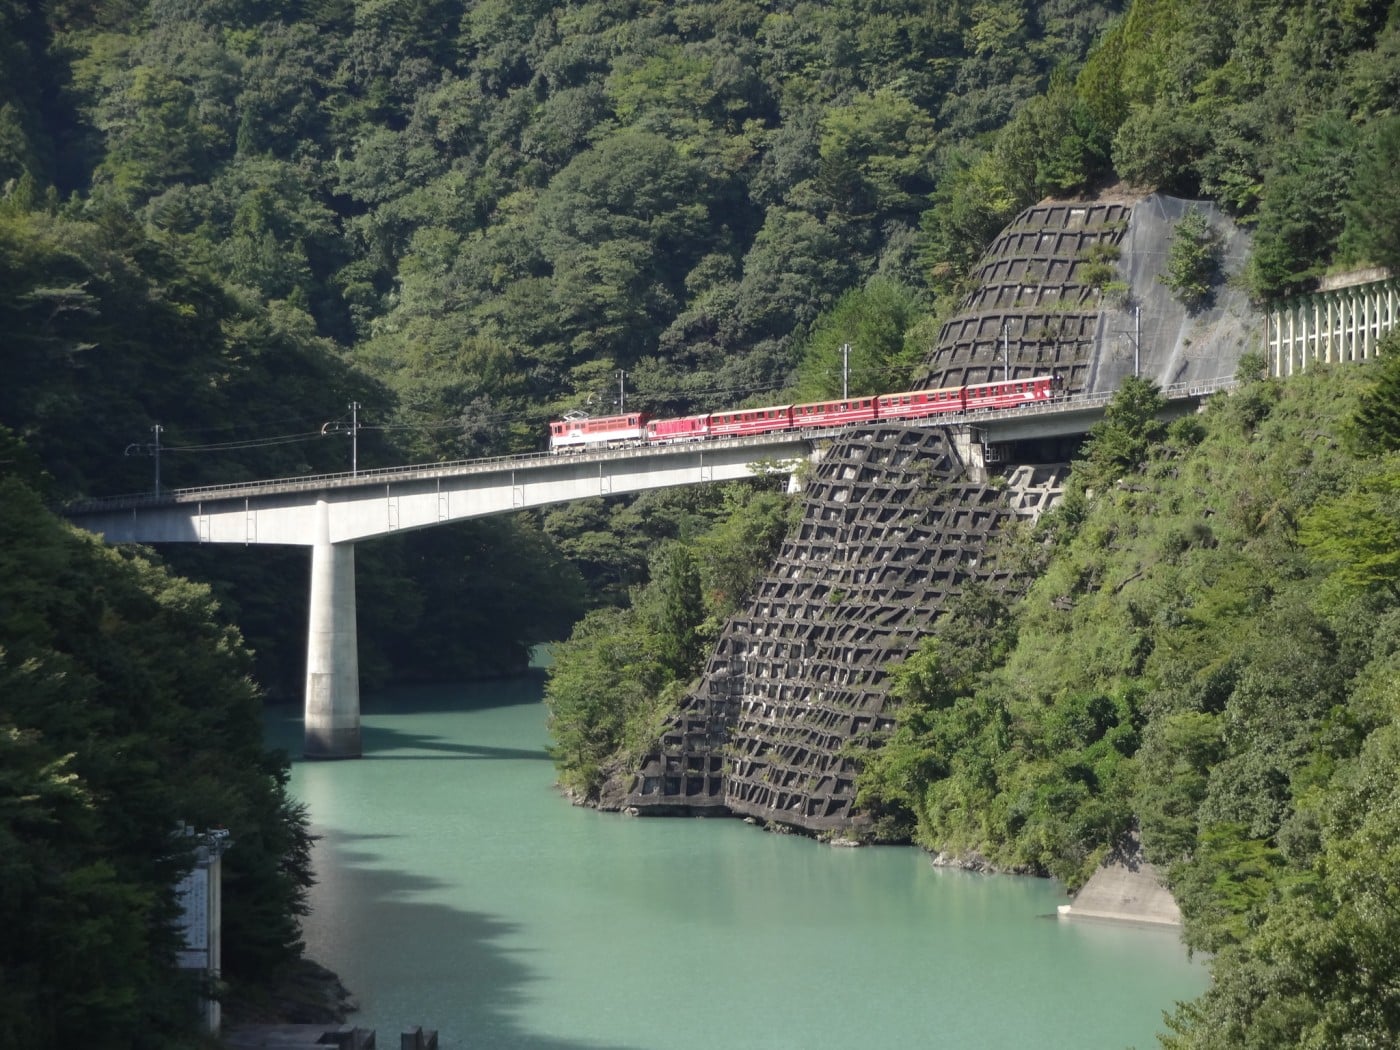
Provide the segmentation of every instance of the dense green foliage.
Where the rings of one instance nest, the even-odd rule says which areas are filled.
[[[821,312],[876,273],[920,296],[918,227],[954,146],[993,132],[1019,111],[1014,152],[1021,166],[1007,208],[1047,191],[1074,191],[1106,167],[1108,140],[1063,76],[1043,99],[1052,70],[1077,65],[1120,4],[1106,0],[930,5],[896,3],[774,4],[712,0],[657,7],[624,2],[307,4],[155,3],[4,5],[0,18],[16,32],[14,91],[0,130],[0,176],[14,207],[42,208],[77,191],[85,209],[128,215],[161,236],[187,263],[309,322],[387,387],[359,398],[382,422],[412,429],[414,453],[455,455],[537,446],[547,411],[613,402],[617,370],[632,372],[637,406],[675,407],[774,389],[787,381],[806,331]],[[1045,147],[1054,157],[1038,167],[1024,153]]]
[[[1208,304],[1221,268],[1219,236],[1211,227],[1208,219],[1200,212],[1192,210],[1175,226],[1166,264],[1159,278],[1189,310],[1194,310]]]
[[[1391,3],[1379,1],[1340,4],[1318,0],[1281,0],[1259,3],[1236,0],[1137,0],[1112,30],[1078,81],[1088,109],[1111,127],[1113,168],[1130,182],[1157,186],[1181,196],[1211,198],[1233,213],[1258,225],[1250,281],[1257,294],[1269,296],[1301,290],[1332,263],[1385,262],[1381,248],[1393,235],[1395,166],[1382,170],[1384,155],[1393,154],[1400,22]],[[1380,220],[1371,231],[1364,215]]]
[[[625,382],[628,406],[668,411],[838,393],[846,343],[853,393],[902,387],[986,244],[1017,211],[1043,196],[1088,193],[1113,180],[1216,201],[1255,231],[1249,285],[1261,297],[1295,293],[1335,266],[1400,262],[1400,8],[1383,0],[949,0],[696,0],[662,5],[623,0],[94,0],[0,1],[0,419],[26,440],[62,498],[148,489],[158,425],[168,486],[346,469],[349,442],[320,428],[361,404],[361,465],[537,450],[550,414],[611,411]],[[1153,390],[1132,385],[1094,437],[1065,506],[1046,527],[1049,568],[1019,612],[989,594],[970,594],[899,675],[908,718],[870,770],[866,799],[892,830],[1077,880],[1136,817],[1152,854],[1169,864],[1197,945],[1221,950],[1218,988],[1178,1020],[1183,1044],[1337,1042],[1391,1024],[1385,994],[1346,1004],[1385,963],[1383,852],[1394,658],[1379,640],[1394,634],[1396,378],[1389,364],[1351,422],[1306,422],[1301,396],[1347,412],[1325,383],[1302,395],[1254,382],[1199,421],[1153,427]],[[510,671],[533,641],[559,636],[588,604],[620,605],[584,619],[550,686],[561,776],[585,795],[623,748],[641,748],[781,534],[779,497],[730,495],[606,500],[363,545],[358,561],[364,678]],[[58,864],[16,862],[7,874],[72,873],[64,894],[163,906],[127,866],[155,832],[93,821],[111,793],[87,708],[67,738],[53,726],[7,738],[6,786],[75,849]],[[257,650],[259,676],[289,692],[298,689],[305,558],[295,553],[170,550],[170,564],[206,579]],[[147,959],[120,972],[130,986],[73,1000],[125,1022],[158,1012],[151,976],[166,950],[141,924],[101,932],[93,957]],[[173,597],[160,633],[211,631],[208,598],[138,559],[75,546],[86,572]],[[100,603],[33,581],[12,612],[27,632],[51,609],[94,616],[93,641],[124,623]],[[1189,302],[1209,294],[1209,238],[1180,237],[1167,278]],[[178,817],[227,821],[246,842],[290,826],[268,798]],[[297,902],[268,873],[295,843],[269,843],[259,863],[276,956]],[[80,688],[18,667],[14,702],[38,709],[45,690]],[[1113,259],[1094,258],[1086,281],[1111,297]],[[51,522],[51,538],[14,537],[22,549],[78,543]],[[91,865],[97,841],[114,851],[110,869]]]
[[[48,515],[30,483],[38,480],[9,436],[0,431],[0,885],[0,1046],[158,1047],[189,1044],[194,1022],[194,984],[176,971],[175,883],[194,861],[187,841],[176,835],[177,824],[227,828],[235,844],[224,860],[224,979],[236,984],[264,980],[300,955],[298,924],[310,880],[309,837],[301,808],[286,795],[286,757],[263,753],[260,695],[248,677],[252,665],[236,631],[220,621],[206,587],[174,577],[143,555],[109,549]]]
[[[593,610],[578,624],[567,641],[557,646],[546,691],[553,754],[562,784],[580,798],[596,799],[608,776],[655,745],[665,719],[700,672],[707,649],[726,620],[766,568],[791,521],[793,502],[762,482],[733,485],[691,505],[694,515],[685,534],[663,539],[653,555],[649,583],[634,590],[628,608]]]
[[[154,461],[149,455],[123,455],[123,451],[149,452],[152,420],[161,420],[161,479],[166,487],[343,470],[350,465],[346,438],[321,438],[321,421],[338,418],[349,399],[369,403],[387,396],[381,384],[356,372],[306,315],[285,303],[262,304],[253,294],[192,270],[166,240],[112,210],[92,217],[0,208],[0,324],[10,335],[5,348],[6,382],[0,385],[0,419],[13,423],[52,475],[54,495],[150,490]],[[361,662],[370,685],[391,674],[457,675],[506,673],[524,667],[529,644],[564,633],[583,606],[579,577],[535,524],[523,518],[493,521],[366,545],[358,561],[364,631]],[[285,693],[300,689],[304,641],[286,628],[289,610],[303,610],[309,569],[304,552],[170,549],[170,563],[192,576],[223,581],[221,596],[259,652],[258,677]],[[358,437],[360,464],[403,461],[412,449],[396,444],[396,433],[372,427]],[[556,599],[542,618],[529,593],[550,590]]]
[[[1117,175],[1175,192],[1211,194],[1258,227],[1257,291],[1293,290],[1336,261],[1391,261],[1398,221],[1393,212],[1397,28],[1385,4],[1289,0],[1223,5],[1197,0],[1005,0],[927,5],[861,0],[824,4],[707,0],[655,7],[621,0],[385,3],[0,2],[0,310],[8,339],[0,418],[31,443],[55,476],[58,496],[139,490],[151,484],[153,426],[160,425],[166,486],[345,468],[347,439],[319,435],[353,400],[362,405],[361,464],[540,448],[546,416],[564,409],[611,410],[623,375],[629,406],[671,411],[840,390],[839,347],[849,343],[853,390],[903,385],[981,248],[1017,210],[1043,195],[1084,192]],[[488,524],[485,544],[405,537],[400,550],[370,544],[359,571],[402,640],[364,630],[370,680],[410,665],[443,675],[511,666],[534,630],[516,618],[478,646],[414,647],[415,630],[470,633],[441,587],[417,608],[394,574],[444,555],[461,571],[413,576],[419,588],[482,572],[470,553],[480,546],[536,544],[533,526]],[[271,685],[295,692],[299,653],[263,624],[299,604],[297,573],[247,567],[228,590]],[[647,574],[616,530],[579,564],[593,600],[615,600]],[[554,541],[578,545],[574,532],[547,526],[542,550],[555,566]],[[512,561],[493,569],[506,591],[528,588]],[[559,615],[572,620],[584,606],[569,596]],[[197,574],[200,555],[171,556]]]
[[[1344,442],[1387,396],[1396,369],[1390,359],[1291,379],[1250,381],[1187,425],[1143,427],[1144,391],[1129,384],[1091,437],[1064,505],[1041,522],[1040,574],[1013,610],[979,590],[964,595],[896,674],[895,693],[904,701],[895,737],[867,758],[860,799],[892,830],[903,829],[928,847],[982,854],[1001,867],[1052,872],[1076,886],[1125,833],[1136,827],[1148,858],[1163,867],[1185,916],[1188,945],[1217,954],[1212,990],[1173,1017],[1173,1047],[1389,1045],[1400,1025],[1392,987],[1400,976],[1391,893],[1400,876],[1390,841],[1399,797],[1392,771],[1400,722],[1400,460],[1381,433]]]

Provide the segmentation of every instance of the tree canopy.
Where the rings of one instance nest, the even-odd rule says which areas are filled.
[[[0,826],[0,914],[8,934],[0,943],[0,1046],[92,1044],[117,1048],[190,1045],[195,985],[176,970],[175,884],[195,859],[178,827],[227,828],[235,846],[225,855],[223,973],[233,983],[260,983],[300,956],[299,922],[311,878],[305,813],[286,793],[286,758],[263,751],[260,695],[249,677],[252,662],[236,630],[221,619],[207,587],[173,576],[145,554],[112,550],[49,515],[15,458],[13,438],[0,431]]]
[[[294,692],[302,658],[284,620],[304,602],[305,565],[289,555],[170,550],[170,564],[214,581],[212,593],[169,574],[147,555],[105,553],[41,514],[34,488],[54,499],[148,490],[156,433],[167,487],[344,470],[347,442],[322,426],[363,405],[362,462],[372,465],[540,450],[551,415],[629,406],[670,413],[832,394],[835,354],[849,343],[854,390],[900,389],[998,229],[1040,197],[1090,195],[1111,182],[1213,200],[1255,232],[1249,286],[1260,299],[1296,294],[1334,267],[1397,265],[1400,17],[1379,0],[981,0],[977,3],[528,0],[384,1],[0,0],[0,419],[28,448],[0,447],[7,495],[41,525],[7,512],[0,779],[13,819],[0,857],[26,937],[48,936],[53,908],[77,915],[91,954],[44,986],[34,970],[0,993],[0,1040],[65,1041],[32,1021],[48,994],[71,994],[76,1016],[124,1027],[162,1014],[172,819],[226,821],[250,846],[233,856],[273,921],[232,910],[250,951],[235,970],[294,954],[302,833],[280,790],[280,768],[247,738],[257,695],[245,676]],[[1384,994],[1351,1011],[1347,996],[1387,962],[1380,873],[1394,668],[1394,373],[1388,363],[1329,444],[1293,393],[1256,381],[1199,421],[1156,427],[1152,389],[1131,385],[1089,445],[1064,508],[1046,523],[1044,573],[1019,611],[972,594],[907,662],[898,686],[909,716],[863,790],[893,832],[1077,879],[1134,819],[1182,899],[1193,944],[1219,952],[1216,988],[1173,1020],[1179,1045],[1364,1042],[1394,1022]],[[533,642],[560,636],[590,606],[550,688],[560,776],[585,795],[618,749],[639,747],[781,535],[784,507],[775,492],[597,501],[368,545],[358,561],[365,679],[508,672]],[[1178,294],[1200,306],[1212,291],[1210,232],[1187,226],[1168,276]],[[244,765],[214,785],[180,763],[203,730],[231,734]],[[253,665],[215,612],[215,597],[258,651]],[[158,644],[190,647],[190,668],[161,670]],[[171,791],[141,777],[171,760]]]

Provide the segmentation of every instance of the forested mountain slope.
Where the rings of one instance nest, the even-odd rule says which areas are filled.
[[[303,809],[286,794],[287,758],[263,750],[261,696],[249,676],[251,661],[236,630],[222,622],[206,586],[173,576],[137,553],[117,551],[59,521],[42,508],[38,467],[6,431],[0,430],[0,884],[0,1048],[75,1046],[163,1048],[194,1045],[196,975],[176,969],[176,952],[183,947],[174,887],[195,858],[179,827],[225,828],[234,842],[223,862],[223,978],[241,992],[269,984],[300,958],[299,921],[311,879],[309,834]]]
[[[348,442],[320,431],[360,403],[362,464],[540,448],[545,418],[564,409],[609,410],[624,386],[631,406],[672,411],[835,391],[840,344],[852,343],[852,386],[861,392],[911,383],[981,250],[1020,209],[1044,196],[1088,192],[1119,177],[1188,198],[1207,196],[1255,228],[1259,250],[1248,280],[1259,294],[1298,288],[1336,259],[1388,263],[1395,250],[1396,95],[1396,27],[1387,4],[1054,1],[769,3],[711,0],[657,6],[619,0],[517,4],[447,0],[0,3],[0,273],[8,370],[0,418],[39,448],[63,495],[139,490],[151,484],[146,446],[160,424],[167,486],[345,467]],[[551,513],[543,526],[483,524],[480,543],[417,539],[368,547],[361,580],[384,599],[385,623],[365,630],[367,673],[474,673],[517,665],[532,628],[517,617],[480,649],[457,642],[471,624],[435,625],[392,580],[406,571],[428,592],[438,577],[412,567],[441,554],[464,568],[446,581],[498,579],[469,567],[474,550],[499,544],[550,554],[557,541],[596,594],[615,601],[646,576],[645,545],[606,507]],[[294,690],[299,655],[261,625],[302,598],[268,591],[251,565],[233,590],[268,678]],[[491,599],[505,604],[532,584],[510,569]],[[685,531],[674,510],[648,515],[664,538]],[[583,606],[573,595],[558,607],[565,623]],[[453,609],[444,592],[424,607]]]
[[[61,497],[147,488],[151,460],[121,453],[162,428],[168,486],[347,467],[346,441],[319,432],[360,403],[362,464],[540,448],[546,418],[566,408],[607,412],[624,384],[629,405],[669,411],[833,393],[838,347],[852,343],[855,392],[904,388],[920,368],[988,243],[1026,205],[1118,183],[1211,201],[1251,229],[1255,250],[1243,281],[1258,298],[1293,293],[1336,265],[1400,264],[1400,6],[1380,0],[1280,0],[691,2],[450,0],[0,0],[0,418],[39,454]],[[1134,816],[1171,874],[1198,945],[1219,948],[1218,980],[1181,1045],[1383,1045],[1395,1030],[1386,835],[1392,668],[1394,497],[1382,399],[1364,402],[1370,446],[1355,451],[1306,412],[1351,396],[1319,388],[1257,386],[1226,402],[1202,431],[1150,432],[1138,388],[1096,443],[1051,542],[1043,586],[1016,616],[952,611],[934,648],[909,660],[904,735],[870,761],[869,804],[918,835],[1076,877]],[[575,720],[558,728],[585,768],[622,748],[644,749],[782,533],[784,508],[770,492],[603,502],[366,547],[359,564],[366,677],[509,670],[531,640],[558,634],[592,599],[636,605],[587,617]],[[212,579],[258,648],[261,674],[297,688],[300,635],[284,628],[304,589],[297,564],[169,553]],[[8,652],[33,624],[22,614],[0,640]],[[16,608],[58,599],[40,579]]]

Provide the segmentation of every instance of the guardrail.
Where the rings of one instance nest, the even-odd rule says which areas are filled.
[[[699,451],[749,447],[759,448],[799,440],[829,437],[839,434],[843,427],[797,432],[792,431],[673,444],[636,446],[574,453],[544,452],[405,465],[396,467],[309,475],[168,490],[160,495],[145,493],[93,498],[64,505],[62,513],[75,514],[116,509],[175,505],[204,500],[341,488],[367,487],[388,482],[487,473],[567,463],[607,462],[664,455],[692,454]]]
[[[848,427],[717,439],[700,442],[639,446],[574,453],[541,452],[401,466],[175,489],[162,494],[145,493],[111,496],[78,501],[60,508],[66,514],[172,505],[207,500],[342,488],[365,487],[388,482],[436,478],[566,463],[604,462],[660,455],[682,455],[710,449],[761,447],[799,438],[805,440],[833,437],[849,429],[869,424],[853,424]],[[930,417],[920,423],[942,425],[1083,411],[1105,406],[1115,396],[1114,392],[1081,395],[1009,409],[991,409]],[[1202,382],[1172,384],[1160,392],[1169,401],[1201,397],[1236,386],[1236,379],[1223,377]]]

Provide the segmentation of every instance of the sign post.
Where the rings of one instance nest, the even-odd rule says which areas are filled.
[[[202,971],[207,984],[217,980],[221,970],[221,860],[223,852],[232,845],[228,831],[220,829],[197,833],[192,827],[181,825],[181,835],[198,840],[194,850],[196,864],[175,889],[181,909],[180,927],[184,937],[184,947],[179,954],[178,964],[181,969]],[[205,1029],[216,1034],[221,1022],[220,1004],[217,999],[201,994],[198,1007]]]

